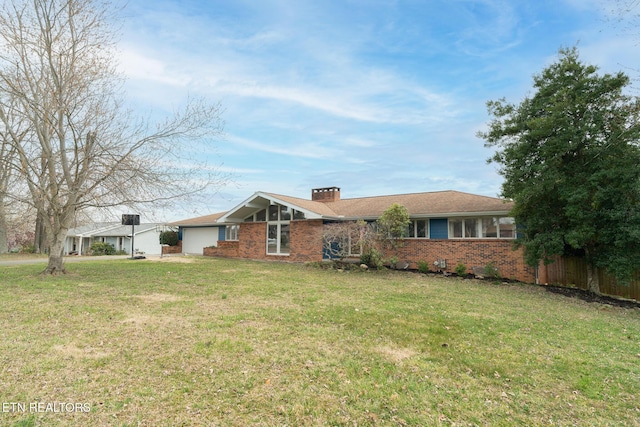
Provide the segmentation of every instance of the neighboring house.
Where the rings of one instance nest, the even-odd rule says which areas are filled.
[[[179,227],[179,236],[182,246],[182,253],[189,254],[203,254],[203,249],[212,246],[217,246],[218,240],[233,240],[231,239],[226,239],[225,232],[226,228],[225,225],[219,224],[218,221],[226,212],[218,213],[172,223],[173,226]]]
[[[111,244],[118,251],[123,251],[127,254],[131,254],[131,238],[132,226],[124,226],[119,223],[96,223],[70,229],[67,234],[64,251],[64,255],[85,255],[89,254],[90,246],[95,242],[103,242]],[[156,223],[148,223],[134,226],[134,252],[152,255],[161,255],[161,246],[159,240],[159,236],[162,231],[174,229],[164,224]]]
[[[312,189],[311,200],[263,192],[257,192],[228,212],[172,223],[179,228],[184,252],[201,253],[205,255],[252,259],[264,259],[299,262],[320,261],[326,256],[323,246],[323,227],[332,222],[357,220],[374,221],[394,203],[406,206],[411,218],[409,235],[398,250],[398,260],[409,264],[409,268],[416,268],[419,261],[428,262],[437,270],[453,271],[458,263],[464,264],[469,270],[493,264],[502,277],[532,282],[535,278],[535,271],[525,265],[521,250],[513,251],[513,240],[516,236],[516,227],[513,219],[508,216],[513,204],[501,199],[454,191],[445,191],[345,199],[341,199],[339,187]],[[351,255],[358,256],[357,247]],[[446,266],[439,264],[445,260]]]

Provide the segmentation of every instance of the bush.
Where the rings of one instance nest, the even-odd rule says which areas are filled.
[[[159,237],[160,241],[160,244],[165,244],[171,246],[177,246],[179,241],[178,234],[178,232],[174,231],[165,231],[160,233]]]
[[[382,269],[384,265],[383,256],[381,252],[374,248],[370,248],[361,255],[360,259],[361,263],[365,264],[371,268]]]
[[[430,272],[430,263],[426,261],[418,261],[417,265],[418,271],[422,273],[426,273]]]
[[[494,262],[490,262],[485,266],[484,271],[485,277],[492,278],[500,278],[500,276],[497,268]]]
[[[457,276],[463,276],[465,275],[467,271],[467,267],[463,264],[460,261],[456,266],[454,270]]]
[[[113,245],[105,242],[94,242],[90,247],[90,251],[92,255],[96,256],[109,255],[115,255],[116,251]]]
[[[26,253],[31,254],[35,253],[35,246],[32,244],[27,244],[22,246],[21,253]]]

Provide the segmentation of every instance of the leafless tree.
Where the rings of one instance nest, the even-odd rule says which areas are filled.
[[[222,131],[221,108],[201,100],[190,100],[182,111],[155,126],[142,119],[137,119],[123,106],[123,78],[116,72],[115,33],[111,24],[117,12],[109,4],[91,0],[6,0],[0,7],[0,128],[15,156],[1,159],[2,166],[21,182],[26,190],[17,192],[7,189],[10,198],[27,202],[35,208],[42,223],[49,251],[48,273],[64,272],[62,253],[66,234],[78,212],[90,208],[106,209],[118,206],[140,207],[144,205],[166,203],[198,194],[212,186],[222,185],[225,179],[217,170],[195,160],[202,157],[195,145],[207,144]]]
[[[376,236],[372,228],[363,221],[341,221],[332,223],[325,224],[323,228],[323,240],[325,253],[332,259],[339,259],[341,260],[350,256],[360,256],[364,250],[374,242]]]

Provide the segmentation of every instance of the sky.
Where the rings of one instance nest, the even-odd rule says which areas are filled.
[[[162,214],[167,222],[228,210],[260,190],[309,199],[313,188],[340,186],[342,198],[448,190],[498,197],[502,181],[497,165],[486,163],[492,152],[476,134],[486,128],[489,121],[485,102],[502,98],[515,104],[531,94],[533,77],[558,58],[558,49],[577,46],[583,61],[600,67],[601,73],[623,71],[637,78],[640,74],[640,37],[630,35],[611,13],[615,5],[605,0],[238,0],[129,0],[124,11],[119,47],[119,70],[126,76],[126,99],[142,113],[159,117],[176,111],[189,97],[200,96],[221,106],[225,133],[211,140],[202,156],[223,173],[231,175],[232,181],[207,198],[206,204],[183,206]]]

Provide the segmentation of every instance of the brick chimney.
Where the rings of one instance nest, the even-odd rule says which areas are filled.
[[[312,196],[311,201],[327,202],[334,202],[340,200],[340,188],[336,187],[328,187],[326,188],[322,188],[312,189]]]

